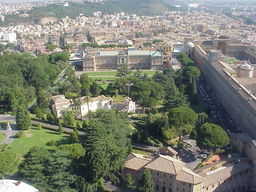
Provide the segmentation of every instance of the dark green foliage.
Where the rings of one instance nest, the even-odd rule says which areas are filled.
[[[193,60],[192,60],[184,53],[180,53],[178,56],[179,59],[183,66],[193,66],[194,64]]]
[[[173,70],[172,69],[168,69],[161,73],[157,73],[153,76],[153,80],[162,85],[163,87],[164,92],[165,106],[168,108],[183,106],[185,106],[187,105],[187,101],[185,96],[181,94],[178,88],[177,88],[173,78],[175,75]]]
[[[155,138],[157,138],[161,140],[165,139],[165,133],[168,128],[169,130],[169,120],[167,114],[154,114],[156,115],[149,114],[147,118],[146,125],[148,126],[146,126],[148,130],[150,135],[151,135]]]
[[[163,97],[163,88],[160,84],[153,81],[138,81],[132,86],[131,87],[131,91],[130,93],[132,98],[139,103],[144,107],[153,107],[157,105],[159,100]]]
[[[78,133],[76,129],[74,129],[70,134],[70,143],[79,143],[79,138]]]
[[[80,77],[81,88],[81,92],[82,96],[89,96],[90,92],[90,89],[93,83],[93,80],[90,78],[89,77],[87,74],[83,73]]]
[[[87,179],[92,182],[95,182],[104,177],[107,175],[109,168],[108,156],[107,152],[107,141],[106,134],[104,131],[104,126],[102,122],[96,120],[92,120],[90,123],[89,127],[86,128],[85,145],[86,155],[85,159],[87,168]]]
[[[66,80],[58,84],[58,90],[60,94],[64,94],[67,98],[69,98],[69,94],[74,93],[75,93],[76,96],[80,96],[81,92],[81,84],[77,78],[75,76],[74,70],[70,68],[68,68],[65,78]]]
[[[58,127],[60,135],[61,134],[64,132],[63,127],[61,122],[59,122],[59,127]]]
[[[196,122],[197,122],[198,118],[197,114],[190,108],[188,107],[175,107],[177,108],[173,108],[170,110],[168,115],[169,117],[170,126],[172,126],[176,128],[179,136],[181,139],[181,136],[185,135],[190,134],[194,127]]]
[[[0,177],[9,176],[13,174],[17,171],[17,168],[19,163],[19,159],[17,155],[8,150],[7,149],[5,146],[1,146],[2,150],[0,152]]]
[[[137,80],[137,78],[133,77],[123,77],[116,79],[114,83],[110,83],[107,88],[106,91],[106,93],[112,96],[117,95],[115,94],[125,95],[129,95],[129,89]]]
[[[4,105],[6,109],[9,109],[15,111],[19,105],[26,105],[33,99],[38,95],[38,100],[40,107],[46,106],[45,99],[40,91],[50,86],[54,81],[57,77],[60,72],[66,65],[65,60],[61,60],[64,58],[56,59],[52,59],[55,62],[49,63],[49,57],[58,58],[60,54],[54,53],[56,54],[48,56],[46,55],[38,55],[36,58],[28,54],[6,53],[0,57],[0,105]]]
[[[200,70],[196,67],[194,63],[185,53],[181,53],[179,56],[179,59],[183,66],[181,69],[176,72],[175,82],[179,89],[182,93],[188,95],[191,103],[197,103],[196,97],[197,91],[197,82],[201,74]]]
[[[109,178],[114,182],[118,182],[118,177],[126,156],[128,154],[130,143],[128,136],[130,133],[130,129],[128,126],[127,120],[120,114],[113,111],[99,111],[94,119],[90,121],[89,125],[86,128],[86,134],[84,139],[84,143],[86,152],[85,160],[86,164],[86,177],[90,181],[95,182],[104,177]]]
[[[178,108],[173,108],[169,111],[169,115],[170,123],[171,125],[178,126],[186,124],[190,124],[192,125],[196,123],[198,118],[197,114],[190,108],[188,107],[176,107]]]
[[[53,114],[50,112],[48,112],[46,116],[46,120],[51,123],[54,123],[55,121]]]
[[[119,67],[117,70],[117,75],[115,76],[120,77],[125,77],[129,76],[129,75],[131,72],[131,70],[129,70],[127,63],[125,64],[123,64],[120,66]]]
[[[154,192],[154,184],[151,173],[149,170],[145,169],[142,174],[141,178],[138,183],[137,190],[137,192]]]
[[[73,143],[75,144],[68,144],[62,145],[61,144],[60,149],[67,151],[70,154],[71,158],[76,159],[83,157],[84,157],[85,153],[85,150],[82,145],[78,143]]]
[[[77,125],[76,121],[75,117],[76,117],[75,113],[72,111],[65,111],[63,114],[63,121],[64,125],[72,127],[76,127],[76,123]]]
[[[126,187],[129,188],[134,188],[135,181],[133,179],[131,175],[132,174],[127,173],[125,176],[124,180],[125,182]]]
[[[214,124],[208,123],[206,123],[201,126],[201,127],[197,129],[197,141],[200,146],[206,148],[218,148],[227,146],[229,143],[229,138],[225,130],[220,127],[220,126]]]
[[[98,83],[94,82],[93,82],[90,88],[90,91],[91,93],[94,97],[99,96],[102,90],[102,89]]]
[[[29,113],[26,108],[21,106],[22,107],[20,107],[17,109],[16,118],[17,127],[20,129],[25,130],[27,130],[31,128],[31,120],[29,116]]]
[[[19,173],[19,177],[23,180],[28,181],[31,183],[41,191],[44,192],[70,192],[77,191],[73,188],[76,177],[73,173],[72,164],[72,160],[69,154],[64,150],[58,150],[60,149],[50,151],[43,148],[34,147],[24,157],[24,161],[20,166]]]

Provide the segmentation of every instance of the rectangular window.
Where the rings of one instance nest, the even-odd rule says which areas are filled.
[[[159,185],[156,185],[156,191],[159,191]]]

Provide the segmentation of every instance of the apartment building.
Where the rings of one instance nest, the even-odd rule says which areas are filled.
[[[154,184],[154,191],[157,192],[239,192],[243,192],[247,190],[251,184],[253,178],[252,176],[253,172],[251,170],[252,166],[253,166],[249,159],[229,159],[218,162],[211,165],[205,166],[199,169],[193,170],[186,168],[185,163],[175,158],[169,156],[163,155],[157,155],[149,157],[138,154],[131,153],[127,158],[123,171],[123,175],[130,174],[136,183],[140,178],[141,174],[145,168],[151,171]]]

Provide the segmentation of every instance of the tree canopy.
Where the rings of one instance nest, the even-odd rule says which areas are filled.
[[[150,170],[146,169],[142,172],[142,174],[141,178],[138,183],[137,190],[139,192],[154,192],[154,184]]]
[[[48,87],[53,84],[58,75],[64,68],[67,64],[66,62],[69,56],[65,53],[55,53],[49,56],[45,55],[39,55],[35,57],[29,54],[23,54],[11,53],[7,52],[0,56],[0,105],[4,105],[6,110],[7,109],[15,111],[19,105],[27,105],[31,100],[35,98],[40,91]]]
[[[219,126],[211,123],[204,123],[197,131],[197,141],[199,145],[200,146],[206,148],[217,148],[224,147],[228,145],[230,141],[228,136],[225,130]]]

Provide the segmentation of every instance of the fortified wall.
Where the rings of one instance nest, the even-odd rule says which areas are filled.
[[[208,41],[194,46],[194,58],[195,62],[202,72],[206,79],[213,89],[223,106],[231,117],[238,128],[238,132],[231,132],[230,135],[232,144],[234,144],[242,154],[246,154],[254,162],[254,176],[252,184],[252,189],[256,189],[256,134],[256,69],[256,65],[250,63],[256,63],[256,53],[246,45],[236,44],[232,44],[227,41],[221,41]]]

